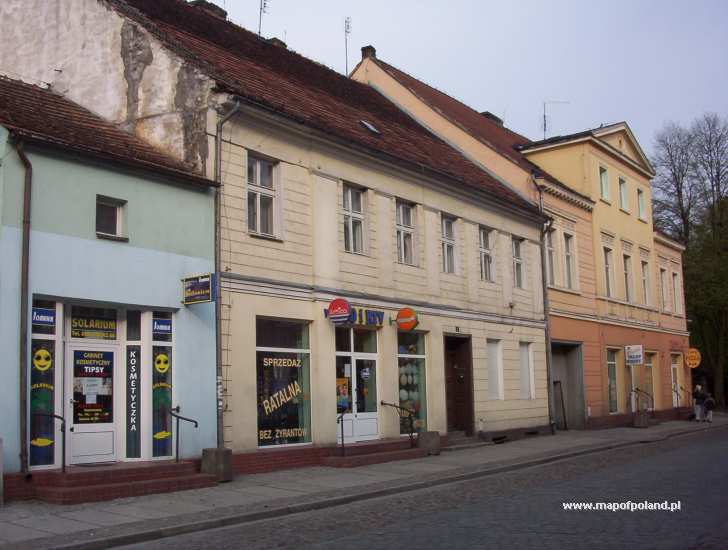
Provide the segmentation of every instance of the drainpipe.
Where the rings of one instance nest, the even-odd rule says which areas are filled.
[[[541,231],[540,243],[541,253],[542,282],[545,325],[546,364],[547,368],[547,390],[548,400],[549,422],[552,433],[555,433],[554,397],[552,369],[552,355],[549,319],[550,303],[549,305],[547,274],[546,255],[546,237],[547,233],[551,228],[552,220],[548,220],[544,225]],[[536,181],[535,175],[532,174],[531,179],[539,194],[539,209],[542,214],[545,214],[544,208],[543,189]]]
[[[20,453],[21,473],[27,474],[28,470],[28,357],[27,351],[28,337],[29,261],[30,247],[31,205],[33,169],[30,161],[23,150],[23,142],[17,141],[16,148],[18,155],[24,167],[25,173],[23,203],[21,267],[20,298],[20,328],[19,351],[20,385],[20,403],[19,428],[21,449]]]
[[[221,330],[221,260],[220,256],[221,242],[221,207],[222,173],[222,133],[224,124],[240,111],[240,102],[236,101],[235,105],[223,116],[218,119],[216,127],[215,148],[215,170],[214,179],[218,185],[215,190],[215,255],[214,253],[216,294],[215,305],[216,331],[216,369],[218,400],[217,404],[217,447],[220,449],[224,448],[224,425],[223,412],[221,404],[223,376],[221,358],[222,335]]]

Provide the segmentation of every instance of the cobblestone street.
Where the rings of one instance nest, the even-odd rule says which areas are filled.
[[[691,435],[644,446],[613,450],[505,474],[328,509],[156,541],[142,546],[149,549],[196,548],[411,548],[637,548],[714,549],[725,548],[728,518],[725,512],[725,496],[728,489],[728,470],[720,458],[728,453],[728,433],[724,430]],[[681,511],[563,511],[562,502],[681,501]]]

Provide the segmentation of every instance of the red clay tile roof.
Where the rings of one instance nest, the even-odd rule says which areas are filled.
[[[216,80],[219,87],[253,104],[320,131],[331,137],[399,161],[419,170],[425,169],[485,191],[491,198],[504,205],[524,209],[536,219],[540,218],[534,205],[508,186],[488,175],[438,138],[428,132],[375,90],[285,48],[274,45],[247,30],[209,14],[180,0],[106,0],[122,14],[136,21],[164,42],[166,46]],[[371,123],[380,133],[375,134],[364,127],[362,120]]]
[[[537,172],[550,182],[568,190],[573,193],[581,195],[564,184],[529,160],[520,152],[521,148],[531,145],[532,141],[483,115],[465,104],[375,57],[373,61],[408,90],[447,119],[459,126],[471,135],[478,139],[528,172]]]
[[[160,152],[137,137],[122,130],[75,103],[49,90],[19,81],[0,76],[0,124],[15,134],[29,141],[60,147],[99,158],[165,174],[186,183],[214,186],[214,182],[195,174],[191,167]]]

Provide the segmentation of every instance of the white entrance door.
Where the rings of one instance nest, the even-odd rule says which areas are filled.
[[[115,386],[119,377],[117,350],[115,346],[73,343],[67,346],[65,377],[66,381],[67,433],[67,460],[69,464],[76,464],[115,461],[117,457],[115,425],[119,412],[115,404],[117,392]]]
[[[337,356],[337,411],[340,416],[343,411],[343,433],[345,442],[351,442],[378,439],[379,435],[378,424],[378,405],[376,385],[376,359],[362,357],[355,355]],[[341,424],[337,428],[337,440],[341,442]]]

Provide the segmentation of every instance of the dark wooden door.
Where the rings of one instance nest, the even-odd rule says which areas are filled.
[[[468,434],[472,433],[472,376],[469,340],[464,338],[446,338],[445,345],[445,368],[447,412],[448,431],[464,431]]]

